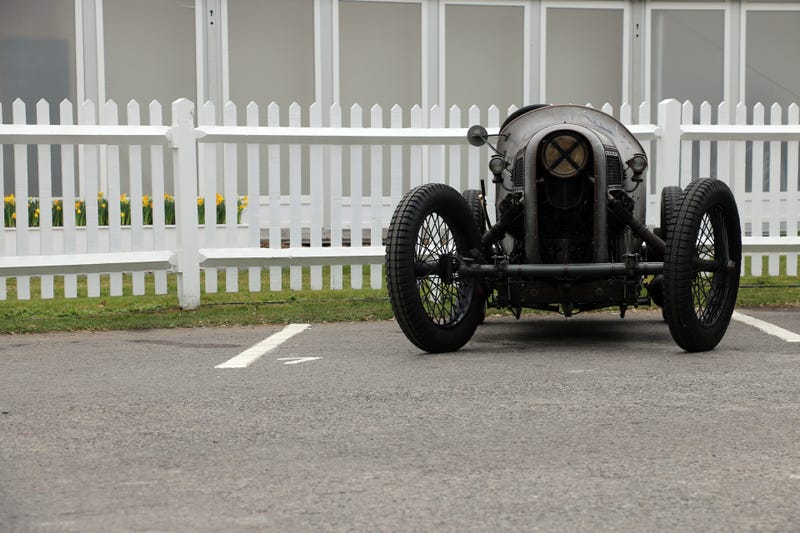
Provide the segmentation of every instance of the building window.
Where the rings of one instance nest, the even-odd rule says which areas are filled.
[[[290,104],[296,102],[305,110],[314,100],[315,89],[314,70],[314,0],[272,0],[268,2],[261,0],[229,0],[228,7],[229,29],[228,35],[229,47],[230,99],[238,105],[241,117],[246,105],[252,101],[263,107],[275,101],[285,113]]]
[[[464,115],[470,106],[477,105],[484,114],[489,106],[496,104],[504,117],[509,105],[521,106],[530,103],[525,101],[524,88],[525,65],[524,44],[524,28],[525,12],[523,6],[483,6],[450,4],[445,7],[445,89],[444,102],[447,106],[458,105]]]
[[[724,68],[725,64],[724,43],[725,28],[724,10],[652,10],[651,80],[651,100],[654,111],[659,101],[671,98],[682,102],[688,100],[694,104],[699,119],[699,107],[704,100],[716,106],[724,99]]]
[[[759,102],[768,107],[775,103],[781,104],[785,109],[792,103],[800,103],[800,57],[797,52],[800,51],[800,11],[748,11],[746,22],[746,54],[745,91],[748,108]]]
[[[609,103],[616,107],[622,103],[623,91],[623,63],[624,9],[551,8],[546,9],[546,41],[545,45],[546,85],[544,93],[547,103],[560,104],[570,103],[578,105],[589,103],[598,106]]]
[[[184,97],[194,101],[196,97],[195,13],[193,5],[185,0],[103,0],[106,89],[106,97],[115,101],[122,109],[131,100],[136,100],[144,110],[153,99],[159,101],[163,107],[165,120],[169,120],[172,101]]]
[[[0,4],[0,101],[3,105],[5,117],[10,118],[11,103],[18,98],[26,102],[30,117],[38,100],[43,98],[51,104],[52,111],[56,111],[61,100],[68,99],[74,102],[76,97],[75,40],[75,22],[74,3],[69,0],[3,0]]]
[[[345,111],[356,102],[366,109],[378,103],[386,112],[395,104],[401,105],[407,118],[410,107],[421,103],[421,3],[341,1],[338,8],[339,28],[339,100]]]
[[[75,21],[74,2],[70,0],[2,0],[0,4],[0,103],[2,107],[2,123],[12,123],[12,103],[19,98],[25,103],[27,123],[36,123],[36,103],[43,98],[50,104],[50,124],[59,124],[59,104],[66,98],[75,104],[76,97]],[[14,163],[12,146],[7,145],[3,147],[4,196],[14,191]],[[38,194],[38,178],[36,146],[28,146],[28,193],[34,195]],[[52,146],[53,194],[61,194],[60,147]]]

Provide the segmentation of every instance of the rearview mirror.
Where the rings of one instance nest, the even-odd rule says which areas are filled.
[[[486,144],[488,140],[488,134],[487,129],[480,125],[472,125],[468,130],[467,135],[467,139],[470,145],[480,147]]]

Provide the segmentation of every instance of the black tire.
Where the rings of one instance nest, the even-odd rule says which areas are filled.
[[[664,299],[663,276],[661,273],[653,277],[653,278],[647,286],[648,294],[654,304],[661,308],[664,308]]]
[[[732,192],[723,182],[713,179],[698,179],[687,187],[666,245],[664,276],[665,317],[674,340],[682,348],[690,352],[711,350],[717,345],[727,330],[734,308],[738,291],[741,260],[741,234],[739,214]]]
[[[673,230],[680,206],[683,192],[679,186],[667,186],[662,189],[660,205],[660,227],[657,235],[666,242]],[[664,292],[663,275],[660,274],[655,276],[648,286],[648,294],[654,304],[663,309],[664,307]],[[664,257],[659,254],[653,253],[653,261],[663,261]]]
[[[481,191],[473,189],[467,189],[462,194],[465,200],[480,233],[482,233],[485,229],[485,218],[482,200],[481,197]]]
[[[462,194],[465,200],[475,222],[481,237],[486,228],[486,219],[481,191],[473,189],[467,189]],[[479,324],[483,324],[487,314],[486,302],[484,297],[483,308]],[[482,293],[488,294],[488,285],[481,281]]]
[[[679,186],[667,186],[662,189],[660,211],[660,219],[662,239],[666,242],[669,238],[676,221],[680,206],[683,192]]]
[[[482,316],[484,301],[480,281],[475,278],[460,278],[457,273],[450,275],[444,271],[448,259],[476,255],[480,245],[480,236],[470,209],[462,195],[454,189],[444,184],[425,184],[409,191],[403,198],[394,212],[387,236],[386,259],[387,286],[394,315],[403,332],[412,343],[423,350],[433,353],[455,351],[468,342],[474,333]]]

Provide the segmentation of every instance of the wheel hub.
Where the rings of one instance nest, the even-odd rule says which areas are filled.
[[[440,257],[437,263],[438,274],[444,283],[451,284],[454,279],[454,273],[457,272],[460,267],[460,262],[458,258],[449,254],[445,254]]]

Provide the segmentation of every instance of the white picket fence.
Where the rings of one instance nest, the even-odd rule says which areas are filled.
[[[382,287],[383,233],[403,192],[423,182],[447,182],[458,189],[475,188],[486,174],[487,150],[471,147],[464,141],[468,124],[482,123],[495,132],[501,122],[500,110],[419,109],[404,111],[395,105],[386,115],[378,105],[370,109],[367,121],[358,105],[345,114],[338,105],[324,111],[315,104],[304,118],[300,106],[292,105],[283,119],[276,104],[269,105],[264,114],[254,102],[241,111],[231,102],[222,109],[222,124],[216,124],[217,111],[210,102],[199,108],[196,119],[193,104],[183,98],[172,104],[172,126],[163,125],[161,105],[154,101],[148,108],[149,124],[145,126],[138,103],[129,103],[121,126],[116,103],[107,102],[98,121],[91,101],[79,107],[75,126],[70,102],[61,103],[58,125],[51,125],[48,103],[38,102],[35,124],[29,124],[22,101],[12,105],[13,124],[0,124],[0,144],[12,145],[14,190],[2,191],[3,196],[14,194],[22,216],[29,191],[28,145],[36,145],[39,205],[48,207],[53,200],[54,173],[50,145],[60,146],[60,200],[69,207],[78,199],[93,199],[102,191],[109,200],[126,193],[135,203],[145,194],[153,198],[153,225],[144,225],[141,209],[131,209],[130,225],[121,225],[119,203],[109,201],[109,226],[99,226],[97,203],[86,201],[86,227],[78,227],[65,210],[64,227],[54,227],[44,211],[39,227],[28,228],[27,217],[18,216],[15,227],[0,226],[0,299],[7,299],[7,278],[15,277],[17,298],[30,299],[30,276],[41,276],[41,298],[54,297],[54,276],[64,275],[64,296],[77,296],[77,275],[87,274],[88,296],[100,296],[100,274],[110,275],[110,295],[122,294],[122,273],[132,272],[133,295],[145,294],[144,272],[155,272],[155,293],[167,292],[166,272],[178,272],[178,299],[183,308],[199,305],[203,270],[205,292],[217,292],[217,269],[225,268],[225,291],[238,291],[238,269],[249,269],[248,291],[261,291],[261,268],[269,268],[269,290],[280,290],[287,268],[290,288],[302,288],[302,267],[310,267],[310,288],[323,288],[322,265],[331,265],[330,288],[343,288],[342,265],[352,264],[351,287],[361,288],[362,266],[369,265],[371,287]],[[778,275],[781,255],[786,258],[787,274],[796,276],[800,237],[800,196],[798,178],[799,114],[797,104],[786,111],[773,105],[767,122],[763,105],[754,106],[749,124],[747,108],[701,104],[697,125],[693,105],[668,99],[658,105],[657,119],[651,122],[648,103],[640,105],[636,124],[629,104],[615,110],[606,104],[602,109],[627,124],[651,156],[647,224],[657,225],[660,191],[665,185],[685,185],[695,176],[712,176],[726,181],[734,190],[743,220],[745,251],[752,259],[751,274],[762,275],[762,258],[767,256],[767,274]],[[175,196],[176,224],[167,226],[164,217],[164,192]],[[217,193],[225,199],[225,224],[215,224]],[[250,204],[237,224],[236,198],[248,196]],[[204,198],[206,224],[197,224],[197,196]],[[242,125],[237,120],[237,111],[246,117]]]

